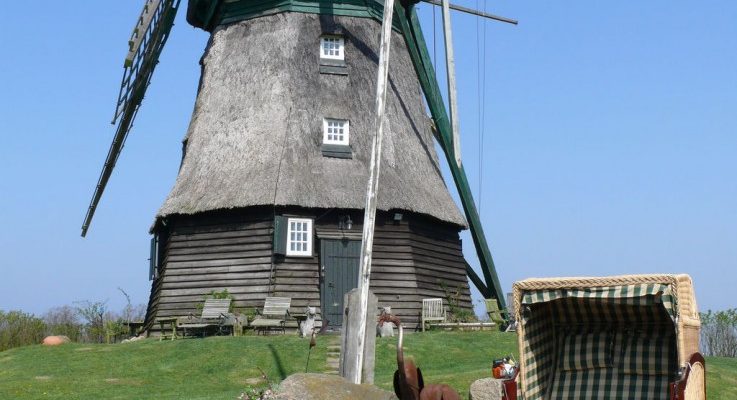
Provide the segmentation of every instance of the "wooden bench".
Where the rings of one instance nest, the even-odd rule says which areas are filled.
[[[263,309],[261,311],[257,310],[258,317],[253,321],[252,320],[251,325],[257,333],[261,332],[265,334],[272,330],[281,330],[282,333],[285,333],[285,324],[286,320],[289,315],[289,309],[291,302],[291,298],[285,297],[267,297],[265,300]]]
[[[437,321],[443,324],[446,320],[446,312],[443,306],[442,299],[438,298],[432,298],[430,299],[423,299],[422,312],[421,318],[422,330],[424,333],[425,329],[426,322]]]
[[[182,336],[187,336],[187,330],[201,330],[203,338],[207,329],[211,327],[218,327],[218,334],[223,334],[224,328],[229,325],[225,323],[229,320],[229,311],[231,299],[206,299],[202,311],[201,316],[198,318],[191,314],[187,317],[181,318],[177,321],[177,328],[182,329],[185,334]]]

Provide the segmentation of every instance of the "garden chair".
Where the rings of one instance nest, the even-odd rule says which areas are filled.
[[[485,300],[486,310],[490,320],[498,326],[500,330],[506,328],[508,323],[508,318],[505,317],[506,311],[500,310],[498,302],[496,298],[490,298]]]
[[[178,328],[183,330],[186,338],[188,330],[201,331],[203,338],[207,330],[212,327],[217,327],[219,335],[223,334],[226,327],[230,326],[231,330],[233,325],[229,311],[231,299],[206,299],[199,319],[192,314],[187,317],[181,318],[177,321]]]
[[[438,298],[432,298],[428,299],[423,299],[421,320],[422,330],[424,333],[426,323],[433,321],[437,321],[443,324],[446,320],[446,311],[443,306],[442,299]]]
[[[259,331],[265,334],[270,331],[275,330],[281,330],[282,333],[285,333],[285,322],[289,315],[289,310],[291,302],[291,298],[285,297],[267,297],[265,300],[263,309],[257,312],[258,316],[251,324],[258,335]]]

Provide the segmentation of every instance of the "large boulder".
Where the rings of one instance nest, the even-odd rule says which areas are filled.
[[[491,378],[485,378],[477,380],[471,384],[469,392],[469,400],[501,400],[503,395],[503,387],[502,380]]]
[[[386,391],[378,388],[372,385],[364,384],[360,385],[354,384],[337,375],[331,375],[308,373],[302,373],[289,376],[281,383],[276,391],[274,400],[351,400],[355,399],[370,400],[398,400],[393,392]]]
[[[57,336],[48,336],[43,340],[42,344],[48,346],[54,346],[59,345],[70,342],[70,339],[66,336],[61,335]]]

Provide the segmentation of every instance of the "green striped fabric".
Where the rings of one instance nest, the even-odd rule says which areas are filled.
[[[669,400],[669,377],[664,375],[641,376],[621,373],[611,368],[577,371],[561,371],[556,374],[549,399],[562,400],[574,399],[580,400]]]
[[[613,345],[614,335],[607,331],[597,331],[584,333],[570,334],[563,337],[561,353],[561,369],[564,371],[572,371],[611,367],[613,356]]]
[[[524,390],[519,397],[526,400],[545,399],[649,399],[668,398],[668,382],[674,380],[677,369],[677,357],[675,341],[675,299],[667,285],[646,284],[624,286],[576,289],[527,291],[522,294],[521,322],[524,326],[522,346]]]
[[[676,346],[674,334],[667,330],[663,330],[655,333],[638,331],[634,332],[625,332],[622,345],[623,352],[620,366],[621,370],[625,373],[645,375],[670,375],[673,371],[677,369],[677,359],[673,353]]]
[[[526,292],[523,296],[522,305],[548,302],[559,299],[569,298],[592,299],[606,299],[610,300],[612,304],[618,304],[638,306],[645,306],[660,303],[672,318],[675,319],[675,299],[672,293],[669,285],[661,284],[642,284],[638,285],[633,285],[571,289],[543,290]]]

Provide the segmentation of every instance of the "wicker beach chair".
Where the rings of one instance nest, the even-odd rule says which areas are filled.
[[[690,277],[686,275],[630,275],[613,277],[528,279],[514,284],[514,303],[520,352],[520,373],[518,379],[519,398],[527,400],[546,399],[634,399],[705,400],[705,362],[699,351],[700,321]]]

